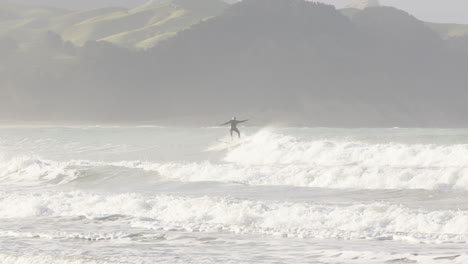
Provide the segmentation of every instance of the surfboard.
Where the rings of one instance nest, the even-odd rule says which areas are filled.
[[[244,138],[240,139],[235,139],[231,141],[230,140],[222,139],[218,139],[216,140],[218,143],[206,149],[206,151],[222,151],[231,149],[239,146],[243,144],[247,141],[247,138]]]

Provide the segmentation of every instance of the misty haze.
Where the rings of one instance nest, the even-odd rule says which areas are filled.
[[[379,7],[377,0],[364,10],[349,8],[337,10],[332,6],[300,1],[245,1],[231,6],[217,0],[184,1],[183,0],[149,2],[133,9],[110,7],[81,11],[72,11],[6,3],[2,4],[0,42],[2,57],[0,76],[1,93],[0,118],[4,122],[70,124],[136,123],[145,124],[149,122],[207,124],[218,118],[236,113],[253,115],[260,123],[279,122],[293,125],[390,127],[397,126],[460,127],[468,125],[466,97],[467,39],[468,28],[420,21],[403,11],[390,7]],[[361,1],[353,6],[362,8],[365,3]]]
[[[240,0],[0,0],[0,264],[28,263],[133,263],[376,263],[468,263],[468,69],[468,1],[404,0]]]

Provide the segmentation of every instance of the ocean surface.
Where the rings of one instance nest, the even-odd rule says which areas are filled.
[[[387,263],[468,263],[468,130],[428,129],[398,129],[260,128],[256,127],[242,128],[245,137],[232,143],[226,128],[209,127],[203,128],[149,127],[19,128],[0,128],[0,263],[77,263]]]

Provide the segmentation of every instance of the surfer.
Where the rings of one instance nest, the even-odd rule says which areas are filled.
[[[231,135],[231,139],[233,136],[233,132],[235,132],[237,133],[239,138],[241,137],[240,132],[237,127],[238,124],[241,123],[247,122],[249,120],[241,120],[239,121],[235,118],[237,117],[231,117],[233,118],[229,121],[220,125],[222,126],[230,124],[231,126],[230,133]]]

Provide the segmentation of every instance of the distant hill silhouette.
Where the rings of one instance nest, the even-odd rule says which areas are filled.
[[[347,17],[331,6],[298,0],[246,0],[230,7],[222,14],[184,30],[146,51],[132,51],[104,42],[89,41],[82,47],[75,47],[73,56],[71,47],[51,36],[45,45],[51,47],[57,59],[52,61],[39,58],[27,68],[0,71],[3,90],[0,119],[21,119],[68,122],[139,122],[157,121],[201,123],[208,124],[219,118],[235,114],[251,117],[259,122],[282,122],[293,124],[328,126],[468,126],[466,97],[468,77],[464,71],[468,65],[464,38],[444,40],[424,23],[403,11],[387,7],[371,7]]]

